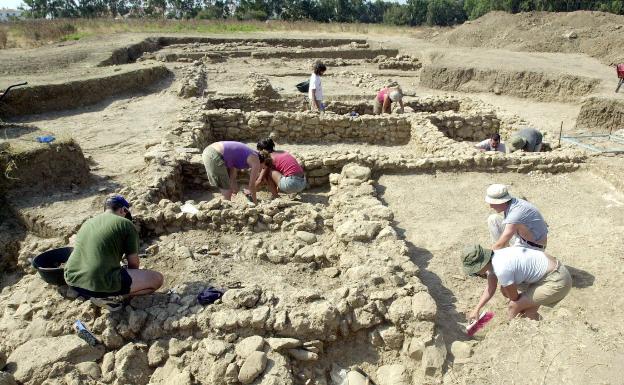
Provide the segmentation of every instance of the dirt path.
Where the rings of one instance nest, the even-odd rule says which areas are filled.
[[[514,360],[495,361],[495,367],[489,367],[489,373],[479,373],[485,377],[469,379],[460,377],[468,383],[537,383],[544,372],[526,369],[534,364],[537,368],[561,349],[565,358],[555,361],[552,373],[571,368],[573,359],[582,359],[582,354],[578,354],[575,343],[588,344],[585,348],[599,355],[602,364],[591,368],[588,362],[576,369],[581,373],[605,376],[603,364],[612,368],[623,362],[624,352],[620,345],[623,341],[624,328],[619,320],[624,316],[624,301],[619,294],[624,287],[624,283],[616,278],[623,273],[621,246],[624,241],[624,196],[597,177],[587,172],[554,176],[480,173],[425,175],[387,175],[380,178],[379,183],[384,199],[395,214],[396,225],[410,245],[413,260],[421,269],[421,277],[438,303],[438,322],[447,344],[466,339],[461,323],[466,321],[463,314],[474,306],[483,288],[483,282],[463,276],[458,255],[464,245],[472,243],[490,244],[485,221],[491,210],[483,201],[484,190],[492,182],[511,184],[512,194],[526,197],[540,208],[550,227],[548,251],[569,266],[574,280],[574,288],[565,300],[553,309],[543,308],[544,325],[525,320],[515,320],[510,328],[505,319],[505,304],[498,294],[487,307],[497,314],[495,322],[482,333],[476,351],[508,357],[521,355],[518,345],[536,346],[524,341],[525,337],[539,335],[545,346],[557,346],[557,351],[546,350],[548,354],[523,357],[525,370],[515,371]],[[484,362],[484,357],[476,354],[471,362]],[[601,342],[590,343],[594,339]]]

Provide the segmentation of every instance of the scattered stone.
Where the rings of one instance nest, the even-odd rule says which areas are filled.
[[[314,361],[318,360],[318,354],[315,353],[307,350],[301,349],[288,349],[288,354],[295,359],[299,361]]]
[[[236,354],[243,359],[248,357],[252,352],[257,351],[262,351],[265,342],[262,336],[255,336],[247,337],[240,342],[236,345],[235,350]]]
[[[296,348],[302,346],[302,342],[300,340],[292,338],[269,338],[265,340],[268,343],[272,350],[277,351],[281,351],[289,349]]]
[[[97,363],[93,362],[82,362],[84,363],[80,363],[75,366],[78,371],[83,374],[91,378],[92,379],[96,380],[100,378],[102,374],[100,367]]]
[[[435,321],[437,312],[437,306],[434,300],[428,292],[424,291],[416,292],[412,297],[412,308],[414,316],[419,320]]]
[[[17,385],[17,383],[14,377],[9,373],[0,371],[0,385]]]
[[[240,369],[238,376],[238,380],[244,385],[249,384],[255,380],[265,369],[267,362],[267,358],[266,353],[257,351],[251,353],[245,360],[243,364]]]
[[[174,356],[179,356],[191,348],[191,342],[186,340],[182,341],[177,339],[178,338],[171,338],[169,341],[169,345],[168,349],[169,355]]]
[[[297,231],[296,233],[296,237],[301,240],[308,244],[312,244],[316,242],[318,237],[314,234],[306,231]]]
[[[250,287],[252,288],[233,289],[227,290],[224,294],[222,298],[223,303],[228,305],[234,308],[253,308],[257,303],[259,299],[262,292],[260,288],[256,287]]]
[[[408,371],[405,366],[398,364],[392,365],[385,365],[378,368],[377,372],[377,376],[379,385],[411,385],[410,375]]]
[[[441,336],[438,336],[435,340],[435,345],[427,346],[423,354],[421,363],[424,374],[431,377],[440,375],[442,371],[446,359],[447,351],[444,342]]]
[[[451,346],[451,352],[454,358],[454,362],[459,363],[463,362],[472,356],[473,350],[473,344],[469,342],[461,341],[454,341]]]
[[[31,381],[39,383],[46,379],[54,364],[58,362],[66,362],[76,364],[81,362],[94,361],[99,360],[104,354],[104,350],[102,346],[93,347],[77,336],[72,334],[58,337],[49,337],[37,338],[30,340],[16,348],[7,359],[7,371],[12,374],[16,381],[24,383]]]
[[[218,357],[222,355],[230,348],[230,344],[220,340],[204,339],[202,342],[203,347],[208,354]]]
[[[117,379],[123,383],[142,385],[146,385],[149,381],[151,373],[151,369],[150,369],[145,345],[139,344],[129,343],[116,352],[115,357],[115,372]]]
[[[150,347],[148,351],[148,363],[150,367],[154,367],[159,366],[167,359],[168,355],[169,345],[166,341],[162,340],[158,340],[153,343]]]

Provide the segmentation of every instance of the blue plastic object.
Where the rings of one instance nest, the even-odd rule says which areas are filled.
[[[49,143],[53,142],[56,138],[54,136],[50,135],[45,135],[47,136],[40,136],[36,137],[36,140],[40,143]]]

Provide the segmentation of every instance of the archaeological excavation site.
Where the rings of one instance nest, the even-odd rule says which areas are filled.
[[[624,365],[624,280],[624,92],[614,93],[617,79],[613,64],[624,61],[624,55],[591,31],[621,28],[624,17],[593,12],[569,14],[492,14],[458,27],[400,35],[295,32],[221,35],[118,34],[28,49],[0,50],[0,87],[29,82],[6,93],[0,104],[0,385],[50,385],[57,384],[214,385],[621,384]],[[467,244],[492,245],[486,220],[494,212],[483,199],[489,184],[507,184],[510,193],[537,205],[549,226],[548,251],[572,273],[572,290],[557,306],[540,308],[541,321],[507,317],[507,300],[497,292],[486,307],[495,317],[473,337],[466,334],[467,316],[482,295],[484,280],[463,274],[460,253]],[[126,298],[118,312],[98,307],[62,282],[50,282],[50,271],[34,265],[32,259],[49,250],[75,246],[77,232],[88,219],[100,214],[109,195],[122,194],[131,205],[132,221],[140,237],[140,267],[162,272],[165,284],[154,293]],[[303,192],[272,197],[265,187],[258,192],[258,204],[250,204],[242,192],[250,177],[245,171],[238,174],[240,192],[228,200],[209,181],[201,152],[214,141],[239,141],[254,149],[258,140],[269,138],[300,161],[308,184]],[[482,152],[474,146],[498,133],[506,147],[514,133],[530,126],[543,133],[542,152]],[[307,95],[296,88],[319,61],[323,63],[324,112],[310,110]],[[391,113],[374,114],[374,97],[384,86],[401,86],[403,112],[395,102]],[[197,296],[208,288],[220,289],[224,295],[210,304],[199,303]],[[97,340],[91,345],[75,331],[78,320]],[[516,39],[539,40],[541,44],[518,44]],[[564,35],[575,29],[575,42]],[[522,30],[514,37],[507,30]]]

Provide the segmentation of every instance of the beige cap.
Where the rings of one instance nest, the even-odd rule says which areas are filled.
[[[511,200],[512,198],[508,191],[507,186],[500,184],[491,184],[487,189],[485,199],[486,202],[492,204],[500,204],[505,203]]]

